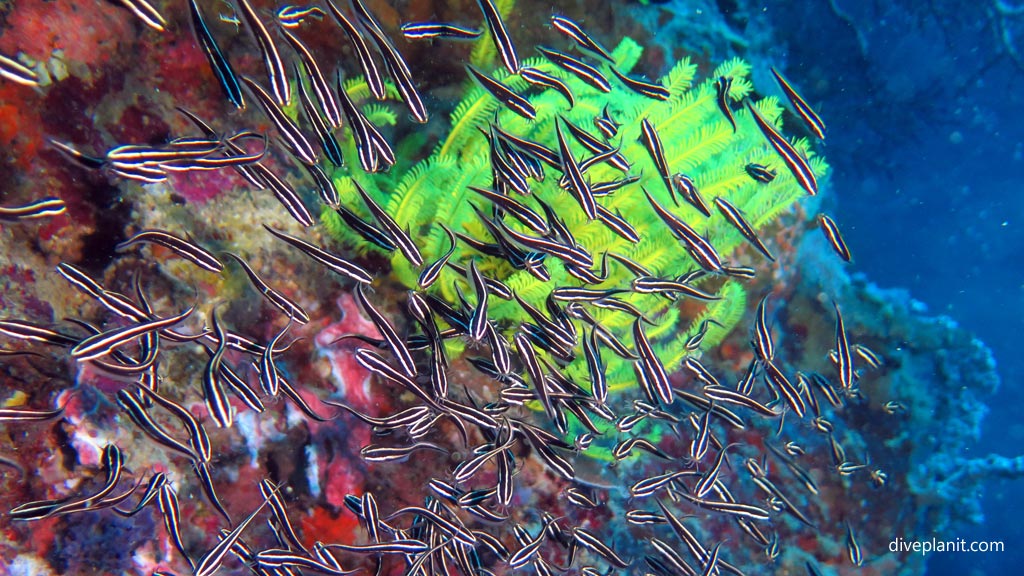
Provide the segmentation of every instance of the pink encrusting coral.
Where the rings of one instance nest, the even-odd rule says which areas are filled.
[[[351,294],[342,294],[336,301],[340,319],[328,325],[316,335],[315,343],[319,354],[327,358],[330,363],[332,379],[339,396],[345,399],[346,403],[360,411],[371,410],[378,412],[388,412],[389,404],[379,392],[375,394],[370,372],[357,363],[353,353],[358,346],[358,341],[345,338],[355,335],[364,335],[374,338],[380,338],[380,334],[371,322],[363,317]]]

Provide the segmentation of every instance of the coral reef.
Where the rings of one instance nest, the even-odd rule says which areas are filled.
[[[561,78],[576,96],[576,104],[568,109],[562,96],[549,89],[529,97],[538,116],[528,121],[504,107],[481,87],[471,85],[451,116],[451,129],[430,157],[403,173],[338,175],[334,179],[345,205],[359,205],[353,178],[387,207],[388,212],[417,238],[426,261],[438,260],[451,246],[446,234],[435,222],[489,242],[489,235],[473,207],[486,205],[486,201],[468,188],[492,185],[485,126],[492,122],[511,133],[556,150],[555,126],[560,118],[577,126],[592,126],[594,117],[606,111],[619,125],[618,149],[623,158],[635,159],[638,180],[630,186],[646,189],[661,204],[673,201],[638,136],[645,118],[660,133],[668,163],[683,174],[692,174],[698,192],[709,200],[721,197],[741,209],[759,233],[770,234],[769,226],[805,193],[787,172],[766,185],[751,179],[743,169],[747,164],[780,165],[745,111],[736,113],[744,128],[735,132],[715,102],[717,78],[732,78],[730,101],[741,101],[751,93],[748,65],[736,59],[717,67],[704,82],[690,89],[697,68],[687,58],[677,63],[661,82],[672,95],[662,103],[618,86],[610,97],[587,86],[582,80],[543,60],[529,58],[524,64]],[[589,220],[570,195],[562,192],[555,178],[531,183],[532,194],[523,201],[539,214],[538,198],[553,210],[584,246],[595,246],[631,259],[661,278],[692,268],[690,257],[676,246],[641,194],[608,195],[601,205],[619,216],[646,213],[650,216],[634,220],[639,243],[626,238],[598,220]],[[684,345],[704,320],[713,320],[703,344],[711,349],[735,326],[746,299],[745,290],[736,282],[707,283],[721,300],[690,317],[659,294],[629,294],[621,297],[658,322],[650,335],[664,365],[678,365],[689,352]],[[501,281],[529,304],[540,308],[553,287],[583,284],[558,265],[551,268],[550,282],[540,281],[528,270],[515,271],[505,261],[482,258],[480,271]],[[707,220],[695,207],[685,204],[677,214],[711,239],[724,261],[746,243],[738,231],[723,219]],[[354,247],[368,246],[334,211],[325,208],[321,218],[332,235]],[[593,311],[599,322],[622,339],[628,335],[633,318],[615,311],[599,309]],[[644,50],[627,38],[612,53],[620,72],[628,74]],[[408,288],[416,287],[418,273],[397,250],[391,258],[393,274]],[[492,305],[493,318],[512,327],[523,313],[514,301]],[[449,300],[456,296],[451,281],[460,281],[469,290],[467,278],[445,267],[435,289]],[[611,387],[622,387],[635,379],[630,366],[620,362],[607,374]],[[601,163],[587,173],[594,182],[608,182],[624,176],[621,169]],[[625,286],[631,277],[630,270],[612,263],[604,286]],[[776,101],[769,99],[758,102],[759,113],[775,122],[783,111]],[[460,246],[451,262],[465,266],[482,255]],[[811,153],[805,140],[797,146],[811,157],[815,171],[822,177],[828,166]],[[529,87],[523,79],[511,78],[508,86],[520,92]],[[580,376],[586,368],[581,357],[569,373]],[[350,82],[350,93],[357,97],[365,82]],[[358,166],[354,148],[349,147],[347,166]],[[527,227],[511,222],[510,226],[528,234]]]
[[[719,409],[676,403],[648,410],[631,363],[604,351],[617,419],[599,419],[603,435],[584,451],[578,412],[564,433],[535,398],[523,409],[504,401],[509,387],[485,376],[468,361],[489,347],[459,338],[447,339],[449,392],[424,400],[359,362],[383,332],[361,312],[349,284],[262,231],[264,223],[354,258],[377,274],[370,299],[409,341],[421,334],[404,309],[418,274],[397,251],[390,261],[348,232],[325,207],[322,225],[304,231],[266,191],[250,190],[230,171],[174,176],[165,183],[138,185],[67,167],[42,149],[45,135],[103,149],[118,143],[159,141],[193,133],[171,106],[199,107],[219,130],[264,123],[253,114],[229,115],[197,48],[154,35],[121,8],[91,6],[74,16],[128,27],[117,40],[138,48],[139,58],[65,52],[73,75],[33,94],[0,92],[0,105],[11,105],[20,129],[10,131],[19,183],[4,201],[12,204],[51,183],[69,210],[48,222],[3,226],[3,320],[27,319],[86,337],[63,318],[87,318],[110,330],[127,325],[51,271],[59,262],[78,264],[104,285],[164,317],[200,303],[184,325],[191,334],[227,328],[266,345],[287,327],[290,341],[269,363],[295,394],[265,394],[257,410],[241,395],[227,398],[235,425],[217,428],[209,397],[198,393],[215,354],[160,333],[158,387],[208,429],[213,452],[210,481],[236,523],[263,503],[258,484],[264,477],[279,486],[297,543],[260,518],[243,532],[247,546],[312,548],[315,542],[361,544],[372,539],[363,520],[370,493],[385,517],[403,506],[426,506],[519,552],[535,537],[543,552],[528,557],[539,569],[568,562],[567,540],[582,561],[614,571],[614,563],[586,535],[595,534],[642,572],[654,538],[675,538],[662,518],[635,525],[625,520],[633,508],[661,514],[652,499],[629,494],[641,480],[676,471],[685,479],[659,494],[704,546],[747,573],[800,573],[809,560],[838,572],[850,569],[846,526],[856,526],[866,574],[919,573],[919,558],[886,552],[889,537],[960,520],[956,490],[972,490],[983,473],[1016,470],[1014,463],[963,462],[951,456],[976,436],[980,401],[996,387],[986,350],[951,324],[922,315],[905,296],[851,280],[807,222],[817,203],[801,191],[744,110],[735,133],[715,103],[715,80],[732,76],[732,101],[755,97],[745,62],[732,59],[716,68],[683,60],[664,76],[671,98],[661,103],[623,91],[604,96],[537,58],[525,61],[566,81],[578,98],[572,110],[551,90],[529,92],[538,117],[526,123],[476,86],[445,85],[430,73],[437,46],[407,50],[418,72],[451,111],[451,125],[413,129],[397,102],[368,104],[361,110],[395,142],[399,163],[385,176],[362,173],[349,128],[340,133],[348,167],[332,172],[344,205],[361,212],[357,181],[402,225],[432,262],[449,248],[438,222],[480,238],[487,235],[469,204],[468,185],[490,186],[487,138],[477,130],[491,123],[556,150],[558,115],[589,129],[605,104],[620,125],[616,143],[640,181],[598,201],[634,224],[643,236],[636,246],[586,218],[574,199],[557,188],[559,170],[549,170],[533,194],[551,205],[583,247],[628,255],[662,276],[682,274],[695,265],[650,209],[641,187],[706,236],[730,263],[757,263],[757,275],[744,282],[712,276],[698,285],[722,298],[707,305],[637,294],[622,295],[656,322],[646,330],[677,391],[700,393],[702,382],[678,366],[702,318],[715,319],[700,347],[702,364],[730,387],[754,358],[749,343],[758,297],[769,293],[780,370],[837,374],[827,354],[836,341],[832,299],[842,303],[850,341],[880,352],[885,362],[875,371],[860,365],[859,392],[812,418],[762,418],[743,411],[745,426],[730,424]],[[60,416],[48,422],[2,422],[6,443],[0,510],[89,493],[104,483],[106,447],[118,445],[127,459],[121,491],[163,472],[179,499],[183,549],[194,560],[211,551],[226,524],[197,475],[197,460],[156,445],[129,417],[117,394],[137,387],[55,347],[4,340],[11,351],[36,353],[2,358],[3,400],[8,408],[62,406]],[[13,573],[189,573],[156,506],[126,520],[107,508],[27,521],[0,514],[0,552]],[[645,117],[661,132],[672,168],[689,174],[706,198],[725,197],[744,210],[778,259],[769,267],[721,217],[706,219],[686,204],[675,207],[638,137]],[[114,251],[117,242],[144,227],[181,231],[211,250],[234,250],[312,318],[306,326],[296,326],[261,296],[236,266],[214,274],[157,245]],[[764,542],[730,515],[693,506],[685,499],[720,455],[722,487],[772,521],[757,520]],[[549,266],[553,281],[546,284],[491,257],[462,251],[454,259],[501,279],[539,308],[553,287],[579,286],[559,264]],[[515,568],[482,545],[453,546],[458,529],[436,530],[423,512],[412,526],[401,516],[383,522],[505,575]],[[523,0],[507,16],[524,46],[552,35],[537,4]],[[560,394],[557,405],[589,412],[590,373],[580,357],[549,374],[579,384],[581,392]],[[639,26],[613,53],[624,74],[658,59],[640,54],[648,36]],[[229,349],[220,359],[240,372],[243,385],[259,391],[268,369],[248,366],[260,356]],[[795,503],[795,510],[765,495],[748,470],[765,457],[769,475]],[[513,303],[492,300],[491,317],[507,336],[529,317]],[[623,340],[633,342],[631,314],[594,308],[591,314]],[[455,499],[437,488],[478,456],[474,451],[498,457],[460,483]],[[365,447],[402,448],[422,438],[441,448],[374,462]],[[792,459],[819,486],[814,493],[772,449],[789,441],[807,453]],[[367,425],[366,421],[443,401],[411,425]],[[460,274],[445,271],[431,293],[458,308]],[[644,438],[671,460],[648,454],[613,457],[622,441]],[[314,22],[311,46],[337,50],[333,22]],[[244,36],[232,42],[231,55],[250,72],[260,67]],[[779,176],[769,184],[756,183],[743,168],[751,162],[775,166]],[[274,152],[265,162],[293,182],[302,182],[284,155]],[[784,111],[772,97],[757,100],[759,113],[778,126]],[[185,421],[155,407],[156,421],[186,439]],[[693,456],[691,421],[708,433],[713,449]],[[378,2],[372,7],[390,31],[407,17]],[[758,379],[755,395],[781,412],[786,402]],[[357,102],[367,100],[366,83],[353,76],[343,87]],[[80,127],[39,120],[69,110],[84,119]],[[345,566],[373,569],[376,559],[338,553]],[[630,277],[612,262],[607,286],[628,286]],[[820,176],[827,170],[806,140],[797,142]],[[622,173],[597,164],[586,173],[596,183]],[[629,21],[598,28],[600,7],[587,24],[604,37]],[[885,414],[881,408],[892,399],[907,405],[907,416]],[[385,560],[385,573],[403,574],[407,563],[401,557]],[[488,55],[445,46],[484,66]],[[515,488],[503,503],[489,490],[504,484]],[[422,384],[427,380],[426,355],[415,350]],[[429,2],[414,2],[417,17],[429,18]],[[846,448],[848,459],[836,462],[833,439]],[[697,566],[708,564],[707,551],[686,557]],[[528,425],[542,431],[547,441],[526,438]],[[493,75],[524,92],[521,79]],[[803,525],[795,511],[807,514],[815,529]],[[629,415],[642,422],[624,431]],[[18,45],[32,41],[22,28]],[[53,22],[30,24],[52,31]]]
[[[900,417],[897,429],[870,431],[877,441],[898,453],[899,474],[906,476],[907,489],[922,503],[915,511],[915,523],[899,533],[944,534],[955,524],[981,521],[980,487],[987,475],[1022,476],[1016,459],[991,455],[975,458],[965,457],[979,437],[982,422],[989,409],[985,400],[995,396],[1000,383],[992,353],[987,346],[947,317],[929,315],[925,307],[903,290],[882,289],[857,274],[852,278],[822,255],[821,239],[810,237],[800,247],[802,267],[799,289],[806,300],[818,300],[820,294],[839,294],[847,303],[847,312],[864,333],[864,342],[887,341],[898,343],[887,355],[887,372],[871,382],[865,393],[884,402],[896,399],[908,408],[907,414]],[[867,423],[877,415],[869,412],[860,417]]]

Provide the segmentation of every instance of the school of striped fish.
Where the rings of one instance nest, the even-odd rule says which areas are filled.
[[[235,170],[255,189],[270,189],[290,216],[305,228],[315,224],[308,206],[287,177],[260,163],[269,154],[283,152],[299,160],[317,185],[319,200],[332,207],[369,243],[400,252],[423,273],[404,298],[405,318],[389,318],[369,288],[382,275],[362,262],[264,224],[267,234],[338,276],[382,337],[347,335],[359,342],[353,358],[379,381],[411,399],[396,413],[366,415],[343,401],[323,400],[336,414],[324,417],[278,367],[286,333],[311,322],[301,305],[234,252],[212,253],[186,233],[143,229],[116,248],[152,243],[214,275],[233,260],[263,297],[290,321],[271,341],[261,342],[224,324],[214,303],[200,301],[178,310],[154,311],[147,298],[145,278],[136,277],[133,294],[118,292],[71,263],[60,263],[55,272],[110,313],[98,323],[76,320],[55,327],[40,318],[0,318],[4,362],[20,356],[51,354],[125,382],[115,399],[125,416],[147,439],[190,464],[174,474],[192,477],[225,525],[212,547],[198,554],[179,536],[184,522],[174,483],[165,472],[127,472],[126,455],[113,443],[102,450],[103,485],[94,492],[24,503],[5,513],[22,522],[108,510],[127,518],[155,506],[179,555],[195,576],[207,576],[243,565],[254,574],[348,574],[360,570],[412,574],[574,573],[590,576],[632,572],[665,576],[751,573],[729,562],[737,546],[763,550],[766,567],[786,545],[775,526],[789,516],[813,536],[818,522],[831,522],[845,531],[845,561],[857,566],[866,560],[857,539],[857,518],[823,519],[815,503],[820,481],[801,464],[804,448],[786,437],[784,421],[800,421],[828,439],[833,480],[856,478],[884,488],[886,473],[846,453],[831,424],[847,402],[863,400],[857,381],[885,360],[852,339],[834,302],[833,374],[795,372],[778,354],[772,309],[783,305],[764,296],[757,305],[750,341],[754,359],[736,379],[717,374],[697,356],[710,319],[685,344],[694,354],[680,367],[663,365],[646,337],[645,325],[656,321],[614,296],[634,292],[698,301],[714,299],[698,283],[713,275],[752,279],[759,270],[723,260],[712,243],[627,175],[640,158],[624,158],[609,139],[640,138],[674,202],[685,201],[712,219],[711,204],[770,262],[775,256],[738,209],[720,197],[707,202],[690,178],[667,164],[658,132],[645,120],[640,134],[622,134],[606,108],[594,118],[595,134],[566,121],[556,123],[558,150],[518,137],[493,124],[489,132],[493,186],[473,189],[490,208],[476,211],[492,238],[487,241],[444,227],[452,249],[434,262],[425,262],[412,235],[361,189],[360,198],[372,222],[344,205],[321,163],[342,164],[337,131],[351,133],[361,165],[350,170],[382,171],[398,162],[390,143],[341,89],[342,73],[325,67],[300,39],[304,26],[339,26],[374,97],[384,100],[389,79],[414,122],[429,121],[413,71],[372,12],[359,0],[281,7],[268,16],[244,0],[234,0],[229,18],[248,31],[267,75],[259,78],[238,75],[206,21],[229,3],[166,2],[164,10],[188,10],[195,36],[226,99],[240,110],[253,103],[274,128],[273,136],[246,129],[224,134],[194,111],[181,110],[199,131],[158,146],[124,143],[98,154],[66,141],[51,144],[80,168],[148,185],[185,171]],[[359,542],[322,542],[296,532],[279,482],[260,483],[261,504],[236,523],[225,509],[226,486],[211,471],[218,454],[206,427],[231,428],[240,409],[263,413],[265,399],[283,397],[309,418],[323,421],[346,414],[370,427],[380,440],[360,452],[366,463],[397,469],[428,452],[464,454],[462,461],[433,470],[416,504],[385,511],[371,491],[345,498],[366,534]],[[644,193],[661,224],[692,258],[694,267],[662,279],[624,256],[580,244],[556,213],[542,203],[543,215],[510,194],[530,195],[530,180],[544,177],[546,166],[592,221],[596,218],[625,237],[637,234],[628,218],[601,208],[601,195]],[[445,22],[406,22],[398,31],[409,40],[493,42],[502,65],[540,90],[557,90],[571,106],[575,95],[559,78],[521,65],[520,51],[493,0],[478,0],[477,27]],[[555,37],[581,55],[538,46],[540,54],[600,92],[609,92],[612,81],[653,100],[668,99],[665,87],[621,74],[600,42],[574,20],[556,14],[549,20]],[[630,546],[566,517],[517,505],[517,474],[528,458],[565,485],[563,496],[582,511],[615,504],[643,538]],[[547,282],[546,266],[560,262],[582,286],[552,286],[545,310],[537,309],[482,272],[473,258],[463,267],[448,261],[460,242],[487,258],[503,259]],[[592,485],[577,476],[576,467],[601,431],[597,421],[614,423],[616,461],[639,456],[653,474],[612,487]],[[819,184],[805,157],[748,101],[745,106],[778,158],[776,166],[747,165],[749,178],[768,183],[784,169],[812,196]],[[159,384],[162,350],[180,346],[202,347],[207,353],[193,389],[176,392],[200,396],[208,412],[200,418]],[[468,359],[481,375],[501,387],[491,398],[468,382],[449,382],[448,339],[462,339],[487,355]],[[46,197],[23,205],[0,205],[0,218],[6,227],[60,214],[66,208],[59,198]],[[469,64],[465,73],[512,111],[528,119],[535,115],[529,100]],[[825,137],[825,124],[782,74],[771,69],[793,112],[819,140]],[[610,307],[635,316],[631,342],[624,342],[595,321],[590,306]],[[450,303],[427,290],[448,267],[464,276],[473,294]],[[7,426],[61,419],[64,408],[0,408],[0,422]],[[123,0],[104,9],[128,9],[156,33],[172,33],[163,14],[145,0]],[[638,384],[633,392],[610,393],[603,368],[612,361],[633,363]],[[496,325],[487,314],[491,297],[518,301],[527,320],[512,328]],[[689,449],[678,453],[631,431],[643,420],[664,427]],[[30,87],[37,81],[33,70],[0,55],[0,77]],[[714,541],[699,520],[709,513],[736,523],[738,537]],[[591,183],[586,169],[604,161],[623,168],[628,177],[613,183]],[[820,214],[820,228],[840,259],[851,255],[832,217]],[[610,259],[636,273],[628,286],[602,286]],[[778,428],[758,446],[728,440],[731,431]],[[715,79],[720,111],[737,131],[728,95],[730,77]],[[588,382],[576,382],[560,368],[581,353],[586,359]],[[257,544],[249,535],[260,516],[268,516],[274,540]],[[297,97],[306,127],[284,110]],[[569,415],[588,431],[568,438]],[[573,153],[574,141],[590,156]],[[890,401],[887,413],[905,409]]]

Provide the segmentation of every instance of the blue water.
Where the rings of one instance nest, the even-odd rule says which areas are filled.
[[[768,7],[770,19],[786,43],[777,50],[789,67],[817,80],[806,88],[829,122],[828,157],[834,168],[834,191],[858,268],[881,285],[906,287],[932,311],[949,315],[993,348],[1003,383],[986,420],[981,441],[966,458],[995,453],[1011,457],[1024,453],[1024,429],[1018,416],[1024,397],[1020,383],[1024,368],[1020,345],[1024,322],[1024,114],[1024,3],[986,1],[875,2],[855,0],[824,2],[785,2]],[[983,526],[966,526],[940,537],[1004,541],[1007,550],[1001,554],[934,554],[929,561],[929,574],[1001,574],[1024,564],[1024,542],[1018,514],[1024,507],[1024,480],[995,479],[985,485]]]

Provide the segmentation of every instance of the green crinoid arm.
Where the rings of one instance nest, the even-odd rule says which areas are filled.
[[[564,97],[552,90],[540,90],[493,64],[491,76],[527,98],[537,111],[532,121],[516,115],[475,84],[467,82],[463,99],[452,112],[449,132],[429,157],[403,172],[401,161],[390,175],[336,175],[344,202],[357,202],[346,179],[356,177],[402,226],[407,226],[428,263],[445,253],[451,246],[439,223],[485,242],[494,242],[473,210],[473,203],[489,212],[488,202],[467,188],[493,186],[487,129],[492,122],[508,132],[558,150],[555,125],[564,119],[595,134],[594,119],[605,110],[620,124],[617,135],[608,142],[632,163],[629,174],[639,176],[639,181],[597,201],[632,224],[641,239],[634,245],[597,221],[590,221],[573,196],[558,186],[560,173],[545,166],[544,181],[530,181],[531,194],[515,198],[541,214],[538,198],[553,208],[580,244],[593,254],[596,268],[605,250],[626,256],[662,277],[671,278],[699,267],[656,215],[643,194],[643,190],[709,240],[726,263],[737,266],[762,257],[751,249],[738,253],[747,240],[713,208],[710,219],[685,202],[675,205],[641,138],[641,124],[645,118],[659,133],[671,171],[689,176],[709,206],[717,196],[736,206],[767,243],[772,241],[773,223],[806,195],[758,129],[748,111],[738,103],[753,96],[749,64],[737,58],[721,64],[710,77],[695,83],[696,67],[687,58],[677,63],[660,81],[671,93],[666,102],[636,94],[612,77],[612,94],[602,94],[544,59],[530,58],[523,62],[561,79],[574,93],[577,103],[570,110]],[[704,279],[697,285],[720,299],[705,303],[673,301],[659,295],[627,293],[616,296],[643,311],[656,325],[645,329],[654,349],[669,371],[675,370],[686,357],[718,345],[743,318],[748,292],[738,280]],[[501,260],[481,254],[460,242],[451,261],[464,265],[474,258],[482,272],[509,285],[521,298],[540,308],[554,287],[580,285],[553,256],[545,261],[552,278],[547,284]],[[508,335],[528,319],[517,303],[491,299],[489,315]],[[633,316],[623,312],[590,307],[592,315],[623,342],[630,343]],[[472,300],[472,289],[465,278],[452,270],[445,270],[431,290],[454,302],[456,285]],[[618,360],[606,363],[611,391],[637,385],[632,363]],[[612,52],[623,74],[634,69],[643,48],[627,37]],[[723,76],[733,78],[728,98],[737,124],[736,132],[719,107],[714,81]],[[600,288],[628,287],[634,275],[613,261]],[[398,253],[392,259],[394,277],[413,288],[419,273]],[[754,103],[761,115],[781,130],[782,106],[770,96]],[[615,180],[627,175],[605,162],[591,167],[585,175],[593,183]],[[819,179],[827,173],[827,163],[813,153],[807,140],[791,142],[808,160]],[[750,162],[776,169],[777,177],[770,183],[755,182],[744,170]],[[687,351],[684,345],[703,320],[713,320],[699,350]],[[567,373],[580,383],[589,381],[580,350],[567,369]],[[355,244],[352,234],[325,220],[327,231],[339,241]],[[366,99],[365,86],[356,79],[345,84],[353,95]],[[578,161],[591,155],[570,138],[571,153]],[[368,108],[381,123],[389,119],[379,104]],[[525,233],[531,233],[510,217],[505,224]],[[453,353],[462,343],[450,342]]]

